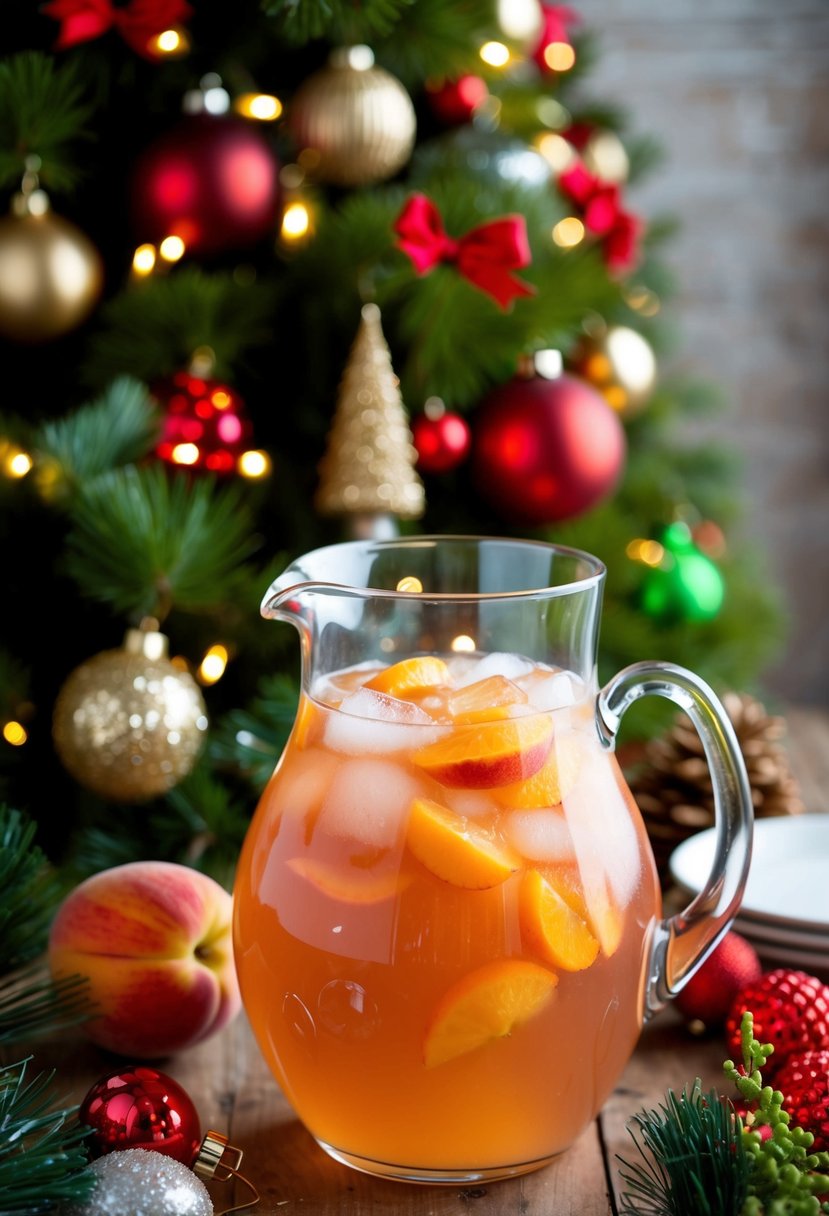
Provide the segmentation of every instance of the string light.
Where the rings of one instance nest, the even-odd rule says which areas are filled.
[[[159,246],[159,253],[164,260],[170,262],[176,262],[180,260],[184,254],[186,246],[182,238],[177,235],[169,235],[163,239]]]
[[[538,137],[535,142],[535,146],[551,167],[558,174],[568,169],[577,158],[576,149],[562,135],[551,132],[547,132]]]
[[[415,576],[405,576],[397,582],[396,589],[399,592],[414,593],[421,593],[423,590],[422,582]]]
[[[3,737],[7,743],[13,746],[21,746],[26,743],[28,737],[28,733],[21,723],[14,720],[9,720],[3,726],[2,731]]]
[[[571,44],[564,42],[551,42],[543,51],[544,61],[552,71],[561,72],[569,71],[574,66],[576,59],[575,51]]]
[[[205,684],[213,684],[221,678],[225,671],[229,657],[227,648],[221,644],[217,644],[210,647],[204,656],[198,670],[198,679]]]
[[[8,477],[21,480],[30,471],[33,465],[32,457],[14,444],[7,443],[3,445],[4,449],[2,457],[3,470]]]
[[[310,213],[305,203],[297,200],[287,205],[283,213],[281,227],[281,235],[284,240],[292,242],[301,240],[309,234],[311,225]]]
[[[243,116],[261,121],[274,121],[283,114],[283,103],[274,95],[258,93],[246,93],[237,97],[234,102],[234,109]]]
[[[146,243],[139,246],[135,251],[133,256],[132,265],[133,272],[138,276],[144,277],[152,273],[156,263],[156,250],[154,244]]]
[[[585,233],[584,223],[576,217],[566,217],[557,223],[553,229],[552,234],[553,241],[562,248],[571,248],[577,245],[583,240]]]
[[[238,470],[241,475],[253,480],[261,478],[269,474],[272,467],[270,457],[266,452],[259,450],[249,450],[242,453],[238,460]]]
[[[170,58],[186,54],[190,48],[190,40],[185,30],[179,27],[170,27],[151,38],[148,45],[151,52]]]
[[[629,558],[654,568],[660,566],[665,557],[665,548],[660,542],[651,539],[637,538],[630,541],[626,547],[626,553]]]
[[[476,644],[473,638],[468,635],[458,635],[451,641],[451,650],[456,653],[475,652],[476,648]]]
[[[510,62],[510,53],[508,47],[503,43],[496,41],[489,41],[482,45],[479,51],[480,58],[487,64],[492,67],[503,68]]]
[[[198,446],[192,443],[180,443],[175,446],[172,451],[171,456],[172,461],[178,464],[187,466],[197,464],[200,454]]]

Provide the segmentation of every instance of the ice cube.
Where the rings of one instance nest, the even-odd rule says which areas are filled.
[[[441,793],[441,799],[456,813],[464,818],[476,820],[484,818],[493,814],[494,808],[491,797],[483,791],[454,789],[445,788]]]
[[[397,764],[390,761],[371,759],[356,759],[340,763],[325,797],[318,822],[318,829],[339,837],[356,840],[376,848],[390,848],[395,846],[403,831],[413,799],[423,793],[420,783]]]
[[[365,753],[385,753],[425,746],[441,737],[448,727],[436,725],[434,719],[417,705],[371,689],[362,688],[343,700],[338,709],[330,713],[326,724],[324,741],[332,750],[356,754]]]
[[[522,686],[526,692],[529,704],[538,709],[553,710],[573,705],[577,699],[577,687],[575,678],[568,673],[560,671],[539,679],[526,680]]]
[[[513,681],[533,670],[533,664],[528,660],[517,655],[505,652],[492,652],[473,663],[464,671],[458,674],[455,680],[455,687],[462,688],[490,677],[499,675]]]
[[[491,708],[528,702],[527,693],[514,682],[501,675],[494,675],[467,685],[450,695],[448,699],[449,712],[454,716],[465,713],[478,711]]]
[[[505,818],[503,829],[508,843],[526,859],[536,861],[559,861],[572,859],[573,853],[573,844],[567,823],[562,814],[552,810],[532,810],[528,811],[514,811]]]

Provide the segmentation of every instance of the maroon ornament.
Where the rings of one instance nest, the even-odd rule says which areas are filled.
[[[199,113],[187,117],[147,149],[137,161],[131,191],[134,228],[139,239],[158,243],[171,234],[180,237],[189,253],[202,254],[246,247],[275,230],[278,201],[278,162],[272,150],[263,137],[242,119]]]
[[[412,421],[413,443],[418,454],[417,467],[424,474],[438,474],[450,471],[458,466],[468,454],[471,440],[470,429],[464,418],[452,412],[445,411],[435,416],[425,412]]]
[[[597,504],[613,491],[623,471],[626,448],[624,429],[616,413],[596,390],[576,377],[565,374],[553,379],[519,377],[494,390],[481,406],[473,432],[473,466],[478,491],[504,518],[517,523],[539,525],[576,516]]]
[[[740,991],[761,978],[763,969],[756,951],[749,941],[733,931],[727,934],[675,999],[675,1003],[686,1019],[703,1021],[708,1028],[724,1024],[734,998]]]
[[[233,389],[218,381],[181,372],[153,387],[153,396],[165,412],[162,434],[155,451],[161,459],[177,467],[190,467],[221,475],[234,472],[238,457],[246,448],[250,428],[241,398]]]
[[[482,78],[468,73],[455,80],[447,80],[433,87],[427,86],[427,91],[431,108],[435,115],[446,125],[461,125],[469,122],[477,110],[489,96],[488,87]]]
[[[147,1149],[161,1153],[191,1167],[201,1147],[200,1121],[193,1102],[183,1088],[170,1077],[152,1067],[127,1065],[109,1073],[94,1084],[81,1103],[78,1116],[80,1123],[92,1129],[88,1143],[91,1154],[97,1156],[124,1149]]]
[[[829,1048],[790,1055],[781,1068],[775,1075],[775,1088],[784,1094],[783,1108],[790,1116],[792,1123],[813,1134],[815,1139],[811,1151],[829,1151]]]
[[[793,1054],[829,1048],[829,986],[819,979],[804,972],[780,968],[767,973],[758,981],[743,988],[734,999],[726,1023],[727,1045],[734,1061],[742,1058],[740,1025],[744,1011],[750,1011],[754,1018],[754,1037],[761,1043],[771,1043],[775,1049],[766,1066],[769,1072],[777,1072],[785,1060]]]

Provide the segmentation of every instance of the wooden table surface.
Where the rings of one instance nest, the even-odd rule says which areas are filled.
[[[632,1145],[624,1125],[638,1110],[659,1104],[669,1086],[679,1090],[699,1074],[705,1088],[719,1084],[722,1059],[727,1054],[721,1037],[694,1039],[672,1009],[659,1014],[643,1031],[640,1043],[619,1084],[598,1117],[570,1150],[545,1169],[516,1179],[483,1186],[428,1187],[375,1180],[330,1160],[299,1124],[266,1069],[244,1018],[206,1043],[160,1065],[186,1088],[198,1108],[204,1129],[215,1128],[244,1150],[243,1173],[254,1181],[262,1197],[258,1206],[249,1210],[260,1216],[377,1216],[388,1213],[413,1216],[606,1216],[619,1212],[618,1152],[630,1157]],[[808,812],[829,812],[829,713],[819,710],[787,710],[789,752]],[[67,1036],[59,1043],[33,1044],[35,1068],[55,1066],[59,1071],[61,1091],[71,1101],[79,1101],[90,1085],[112,1066],[112,1060],[78,1038]],[[217,1211],[246,1198],[245,1188],[212,1183],[210,1188]]]

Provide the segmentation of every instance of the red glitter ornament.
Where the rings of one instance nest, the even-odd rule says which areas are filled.
[[[162,435],[154,451],[161,459],[178,467],[189,467],[223,475],[235,471],[238,457],[246,448],[251,426],[245,416],[242,399],[233,389],[218,381],[195,376],[188,372],[181,372],[153,387],[153,396],[165,412]]]
[[[455,80],[447,80],[433,86],[427,84],[426,88],[431,108],[437,117],[447,125],[459,125],[469,122],[477,110],[489,96],[489,90],[484,80],[476,75],[466,74]]]
[[[829,1151],[829,1048],[790,1055],[782,1067],[775,1075],[775,1088],[784,1094],[783,1108],[790,1116],[793,1123],[814,1135],[814,1143],[811,1151]]]
[[[87,1143],[93,1157],[124,1149],[141,1149],[154,1150],[191,1167],[201,1147],[200,1121],[194,1104],[183,1088],[170,1077],[150,1066],[123,1066],[103,1077],[94,1084],[81,1103],[78,1117],[81,1124],[93,1130]]]
[[[763,969],[756,951],[749,941],[733,931],[726,935],[675,999],[675,1004],[688,1020],[698,1019],[710,1027],[719,1026],[725,1021],[735,996],[743,989],[761,978]]]
[[[450,471],[459,465],[468,453],[471,440],[470,428],[464,418],[447,410],[433,416],[426,411],[412,421],[413,443],[418,454],[417,467],[424,474],[438,474]]]
[[[829,986],[819,979],[804,972],[780,968],[767,973],[758,981],[743,988],[734,999],[726,1023],[726,1037],[729,1050],[736,1061],[742,1058],[740,1027],[743,1013],[750,1010],[754,1018],[754,1037],[761,1043],[772,1043],[775,1052],[767,1062],[767,1069],[776,1073],[786,1059],[793,1054],[829,1048]]]
[[[479,493],[507,519],[522,524],[544,524],[578,515],[610,495],[622,474],[626,449],[625,431],[616,413],[593,387],[566,373],[554,379],[519,377],[494,390],[482,404],[474,427],[473,446],[474,475]]]
[[[245,247],[276,230],[278,195],[278,163],[273,151],[261,134],[239,118],[199,113],[187,117],[148,148],[137,161],[131,188],[134,228],[139,239],[158,243],[171,234],[180,237],[189,253],[203,254]]]

